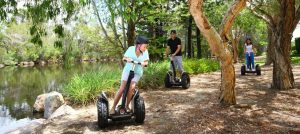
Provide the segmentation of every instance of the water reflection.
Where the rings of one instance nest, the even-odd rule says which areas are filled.
[[[41,67],[37,66],[37,67],[24,68],[20,67],[7,67],[0,69],[0,128],[6,126],[10,125],[20,119],[27,119],[29,120],[35,117],[32,115],[32,107],[36,98],[39,94],[46,93],[53,91],[60,91],[64,84],[75,74],[79,74],[90,71],[95,71],[99,70],[100,66],[107,66],[108,64],[95,63],[89,64],[83,64],[77,65],[67,69],[61,66],[57,65],[52,65]]]

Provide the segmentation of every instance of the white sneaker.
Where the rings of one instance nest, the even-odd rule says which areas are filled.
[[[254,67],[253,69],[252,67],[252,71],[255,71]]]
[[[249,71],[248,67],[247,69],[246,67],[246,71]]]

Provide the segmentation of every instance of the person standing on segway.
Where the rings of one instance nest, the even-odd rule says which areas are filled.
[[[120,99],[125,88],[126,84],[129,74],[131,67],[132,69],[132,64],[128,63],[128,62],[132,61],[136,61],[141,62],[141,65],[135,67],[134,73],[134,77],[131,82],[130,87],[128,92],[125,106],[126,112],[130,112],[129,104],[134,92],[135,87],[139,80],[143,74],[143,67],[147,65],[149,60],[149,56],[147,48],[148,44],[148,39],[142,36],[137,36],[135,43],[135,46],[132,46],[128,48],[124,55],[123,60],[129,61],[125,64],[125,65],[123,70],[121,80],[121,84],[119,89],[115,96],[113,105],[109,113],[111,114],[115,114],[115,110],[118,103]]]
[[[175,67],[176,67],[180,70],[179,71],[181,75],[184,71],[182,63],[182,59],[181,44],[181,39],[177,37],[176,36],[176,30],[171,30],[171,39],[170,37],[167,41],[167,46],[165,52],[167,58],[169,53],[169,49],[171,50],[171,54]],[[172,65],[170,65],[170,70],[172,70]]]
[[[246,59],[245,57],[246,63],[246,70],[249,71],[255,71],[254,62],[254,55],[253,46],[252,42],[250,38],[246,39],[246,41],[244,47],[244,51],[245,55]],[[251,68],[253,70],[250,70],[250,66]]]

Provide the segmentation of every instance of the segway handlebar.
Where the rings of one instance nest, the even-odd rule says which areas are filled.
[[[126,62],[135,64],[142,65],[141,62],[135,61],[134,60],[130,61],[124,59],[123,61]],[[147,67],[147,65],[146,65],[143,67]]]

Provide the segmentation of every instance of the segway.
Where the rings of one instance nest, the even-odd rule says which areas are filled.
[[[134,94],[131,101],[131,109],[133,109],[129,112],[126,112],[125,104],[126,102],[127,97],[127,93],[128,93],[131,81],[134,77],[134,70],[136,65],[141,65],[141,63],[136,61],[130,61],[132,62],[128,62],[133,64],[132,68],[130,71],[126,86],[122,96],[122,101],[121,105],[118,106],[115,112],[115,114],[109,114],[109,109],[108,111],[109,106],[108,99],[104,91],[98,97],[97,103],[98,121],[98,125],[101,129],[102,128],[106,127],[108,124],[108,120],[110,119],[113,121],[131,120],[134,116],[135,122],[139,123],[143,123],[145,118],[145,106],[144,101],[142,96],[140,96],[138,89],[135,89]]]
[[[248,62],[249,60],[248,64],[250,64],[250,66],[249,70],[246,70],[246,66],[244,63],[241,67],[241,75],[245,75],[247,73],[256,73],[256,75],[261,75],[261,69],[258,63],[257,65],[256,63],[255,70],[256,71],[252,71],[251,60],[249,52],[248,55],[246,58],[248,58]]]
[[[181,77],[182,78],[177,78],[176,76],[176,72],[175,67],[172,56],[169,56],[171,62],[172,70],[173,71],[169,71],[166,75],[164,82],[165,83],[165,87],[168,88],[175,86],[182,86],[182,88],[187,89],[190,87],[190,78],[188,73],[186,72],[182,72]]]

